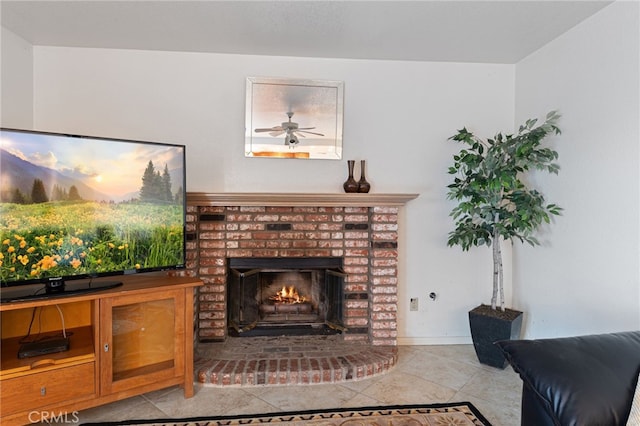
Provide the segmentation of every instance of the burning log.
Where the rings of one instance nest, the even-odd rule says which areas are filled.
[[[264,304],[259,307],[261,313],[266,314],[307,314],[312,313],[313,309],[311,303],[277,303],[272,305],[268,305]]]
[[[294,304],[303,303],[307,301],[305,296],[300,296],[296,288],[292,286],[290,287],[283,286],[282,289],[273,296],[269,297],[269,300],[276,302],[287,304]]]

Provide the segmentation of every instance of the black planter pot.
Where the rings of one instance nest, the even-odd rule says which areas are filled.
[[[480,305],[469,312],[469,320],[472,338],[478,360],[483,364],[498,368],[504,369],[508,364],[502,352],[494,343],[500,340],[519,339],[521,332],[523,313],[515,310],[507,309],[503,312],[499,309],[493,311],[489,305]]]

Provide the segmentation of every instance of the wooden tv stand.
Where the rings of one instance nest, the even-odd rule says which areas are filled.
[[[6,303],[0,304],[1,326],[0,387],[0,421],[1,425],[34,423],[50,419],[76,421],[78,411],[167,387],[177,385],[183,387],[185,399],[194,395],[193,363],[194,289],[202,284],[199,279],[183,277],[169,277],[164,274],[145,275],[116,277],[123,285],[113,289],[49,299]],[[67,351],[19,359],[18,354],[19,343],[27,334],[31,322],[31,335],[61,335],[62,326],[58,308],[63,313],[66,331],[70,338],[70,347]]]

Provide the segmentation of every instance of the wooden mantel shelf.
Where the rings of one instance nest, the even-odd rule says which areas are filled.
[[[420,194],[409,194],[357,193],[221,193],[187,192],[187,204],[193,206],[321,206],[328,207],[332,206],[359,207],[384,206],[401,206],[418,197]]]

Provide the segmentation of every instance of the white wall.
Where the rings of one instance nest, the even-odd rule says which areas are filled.
[[[4,127],[23,128],[31,128],[33,121],[33,48],[28,42],[2,27],[0,34],[0,52],[0,125]]]
[[[521,122],[531,115],[557,108],[563,115],[560,125],[564,134],[552,142],[559,153],[560,172],[558,176],[535,176],[549,201],[560,203],[565,213],[543,235],[544,247],[533,248],[514,246],[514,305],[528,313],[525,318],[526,336],[545,337],[640,329],[640,200],[640,165],[639,50],[640,31],[639,27],[640,7],[638,2],[619,1],[611,5],[518,64],[516,68],[516,121]]]
[[[452,206],[446,199],[447,169],[456,146],[446,139],[464,125],[484,135],[493,135],[496,130],[511,129],[513,123],[514,65],[459,64],[347,60],[67,48],[35,47],[34,100],[34,127],[43,130],[181,143],[187,145],[188,191],[341,192],[346,175],[346,159],[367,159],[367,176],[375,192],[419,193],[420,197],[408,204],[402,215],[399,317],[399,342],[404,343],[469,342],[467,311],[482,301],[489,302],[491,271],[490,251],[486,248],[467,253],[446,246],[447,232],[453,227],[448,214]],[[246,76],[274,76],[345,81],[344,156],[343,161],[245,158],[243,151]],[[420,311],[408,312],[409,297],[419,297]],[[430,302],[427,296],[432,291],[439,293],[436,302]]]

